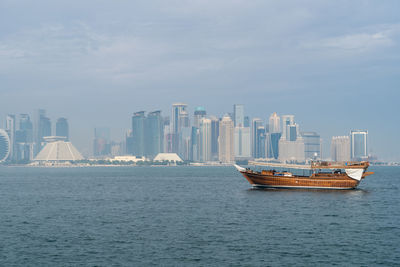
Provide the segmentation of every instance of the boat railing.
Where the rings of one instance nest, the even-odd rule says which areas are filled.
[[[370,164],[366,161],[360,161],[362,162],[356,161],[339,162],[319,161],[312,161],[311,164],[311,168],[314,169],[336,169],[334,168],[340,169],[359,168],[367,168],[369,165]]]

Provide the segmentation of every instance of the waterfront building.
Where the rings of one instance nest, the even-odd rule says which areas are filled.
[[[279,141],[279,160],[283,162],[305,162],[305,145],[304,140],[300,134],[299,125],[294,122],[294,115],[282,115],[282,135]]]
[[[179,150],[180,146],[179,145],[181,129],[184,127],[189,127],[190,125],[189,117],[187,108],[187,104],[181,103],[174,103],[172,106],[171,120],[170,120],[172,139],[172,152],[177,153],[181,152]]]
[[[94,129],[94,135],[95,135],[93,152],[94,156],[105,156],[110,154],[111,152],[110,132],[110,128],[104,127],[98,127]]]
[[[218,146],[219,127],[219,120],[217,117],[213,116],[210,117],[211,123],[211,149],[212,159],[213,161],[217,161],[219,157],[218,151],[219,145]]]
[[[219,135],[218,140],[219,150],[218,148],[219,154],[219,161],[223,163],[230,163],[234,162],[235,151],[234,150],[234,124],[230,117],[226,114],[219,123]]]
[[[68,120],[65,118],[59,118],[56,123],[56,136],[65,137],[68,142],[69,139],[69,129]]]
[[[350,134],[350,138],[351,144],[350,148],[351,154],[351,159],[354,160],[364,160],[368,158],[368,131],[364,130],[352,130]]]
[[[281,139],[286,140],[290,140],[290,129],[292,125],[292,127],[295,125],[294,120],[294,115],[282,115],[282,134]]]
[[[0,162],[4,162],[9,156],[11,147],[11,143],[7,132],[5,130],[1,129],[0,130]]]
[[[71,142],[66,141],[64,137],[49,136],[43,138],[45,145],[35,158],[34,160],[40,162],[63,162],[70,161],[83,160],[83,157],[77,149],[73,146]]]
[[[251,144],[252,150],[251,148],[252,157],[254,158],[258,158],[257,152],[258,150],[258,144],[259,144],[257,140],[258,128],[264,125],[262,120],[258,118],[254,118],[252,121],[251,126]]]
[[[348,136],[334,136],[332,137],[331,146],[331,159],[334,161],[342,162],[343,161],[350,161],[350,137]]]
[[[279,142],[281,137],[281,133],[279,132],[275,132],[273,133],[269,133],[267,137],[268,142],[267,143],[267,157],[270,158],[278,159],[279,157]]]
[[[243,123],[244,127],[250,127],[250,117],[248,116],[244,116],[244,125]]]
[[[44,137],[51,136],[52,134],[51,122],[49,118],[45,116],[41,115],[39,119],[38,137],[39,143],[37,144],[39,151],[41,150],[44,144]]]
[[[193,126],[198,128],[200,127],[200,123],[201,119],[206,117],[206,111],[204,107],[196,107],[194,113],[193,122]]]
[[[200,150],[200,161],[202,162],[206,162],[211,161],[211,120],[207,118],[203,118],[200,123],[200,142],[199,146]]]
[[[30,116],[27,114],[20,114],[20,116],[19,127],[20,131],[24,132],[25,140],[24,138],[23,142],[28,143],[32,143],[33,141],[33,125],[31,121]]]
[[[256,131],[256,140],[255,138],[256,145],[255,158],[264,158],[266,157],[267,135],[266,130],[264,126],[259,126]]]
[[[199,147],[200,141],[200,129],[197,127],[193,126],[191,129],[191,155],[190,160],[195,162],[200,160],[200,151]]]
[[[245,159],[249,159],[251,156],[251,144],[250,128],[248,127],[244,127],[237,126],[234,130],[234,140],[235,158],[240,159],[238,160]]]
[[[132,126],[133,146],[133,155],[139,157],[141,157],[145,155],[145,112],[143,111],[138,111],[140,112],[135,112],[133,116],[132,117]]]
[[[234,120],[234,126],[237,127],[244,127],[244,106],[241,104],[236,104],[235,103],[233,112]]]
[[[280,133],[281,131],[280,122],[280,118],[275,111],[270,117],[269,120],[269,132],[272,133]]]
[[[13,160],[16,159],[16,142],[15,138],[16,130],[16,119],[15,115],[9,114],[6,117],[6,132],[7,132],[9,137],[10,143],[9,159]]]
[[[164,132],[163,134],[164,129],[163,122],[161,114],[161,111],[155,111],[149,113],[146,119],[145,140],[145,156],[152,158],[163,151],[163,140]]]
[[[304,141],[305,151],[305,159],[308,160],[312,160],[321,159],[321,139],[319,134],[315,132],[302,132],[301,135]]]

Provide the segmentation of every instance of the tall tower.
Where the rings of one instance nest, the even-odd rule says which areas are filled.
[[[219,150],[219,161],[225,163],[230,163],[234,162],[234,126],[233,122],[230,117],[227,115],[222,118],[222,119],[219,123],[219,133],[220,133],[218,138]]]
[[[190,122],[189,121],[189,117],[187,108],[187,104],[181,103],[174,103],[172,106],[171,120],[170,120],[172,139],[172,152],[179,153],[180,141],[180,137],[181,129],[184,127],[189,127]]]
[[[9,114],[6,117],[6,131],[8,134],[10,142],[10,149],[9,158],[11,159],[15,159],[16,145],[15,139],[16,127],[15,122],[16,124],[16,119],[15,115]]]
[[[69,129],[68,120],[65,118],[59,118],[56,123],[56,136],[65,137],[68,142],[69,139]]]
[[[204,162],[211,161],[211,120],[206,118],[203,118],[200,123],[200,161]]]
[[[364,160],[368,158],[368,131],[364,130],[352,130],[350,134],[351,144],[351,159],[354,160]]]
[[[349,136],[334,136],[332,137],[331,148],[331,159],[334,161],[339,161],[337,162],[344,161],[349,161],[350,159],[350,140]]]
[[[135,156],[140,156],[140,157],[144,156],[145,152],[144,145],[145,147],[145,113],[144,111],[140,111],[133,114],[132,119],[132,127],[133,147],[133,152]]]
[[[234,107],[234,126],[237,127],[244,127],[244,106],[241,104],[235,104]]]
[[[282,139],[287,140],[291,139],[290,138],[290,128],[288,128],[292,125],[294,125],[294,115],[282,115]]]
[[[252,156],[253,158],[257,158],[258,157],[257,153],[258,149],[257,135],[258,129],[259,127],[263,126],[263,124],[262,120],[258,118],[254,118],[252,121],[251,128],[251,136]]]
[[[280,118],[275,111],[270,117],[269,120],[269,132],[272,133],[279,133],[281,132],[280,125]]]
[[[6,131],[0,129],[0,162],[2,162],[6,160],[9,156],[10,150],[10,146],[11,146],[9,137]]]
[[[145,138],[145,145],[146,143],[145,151],[145,155],[153,158],[159,153],[163,151],[163,127],[164,129],[163,121],[161,115],[161,111],[155,111],[149,113],[146,119]]]
[[[199,128],[201,119],[206,117],[206,111],[204,107],[196,107],[194,113],[193,126]]]

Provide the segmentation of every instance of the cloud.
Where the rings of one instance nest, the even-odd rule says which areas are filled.
[[[385,29],[379,31],[371,32],[367,32],[355,33],[337,36],[332,37],[324,38],[318,40],[302,42],[301,47],[308,49],[317,49],[319,50],[323,49],[340,50],[348,50],[362,52],[370,51],[370,50],[388,47],[396,45],[395,37],[399,32],[400,24],[393,24],[395,25],[384,26]],[[372,28],[376,28],[376,26]]]

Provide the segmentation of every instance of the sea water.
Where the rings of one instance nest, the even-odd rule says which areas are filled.
[[[256,190],[232,167],[120,167],[52,168],[0,167],[0,266],[137,266],[160,265],[166,266],[215,265],[280,266],[303,265],[310,266],[333,265],[345,266],[400,265],[400,167],[370,167],[376,173],[362,181],[358,189],[345,191],[311,190]]]

